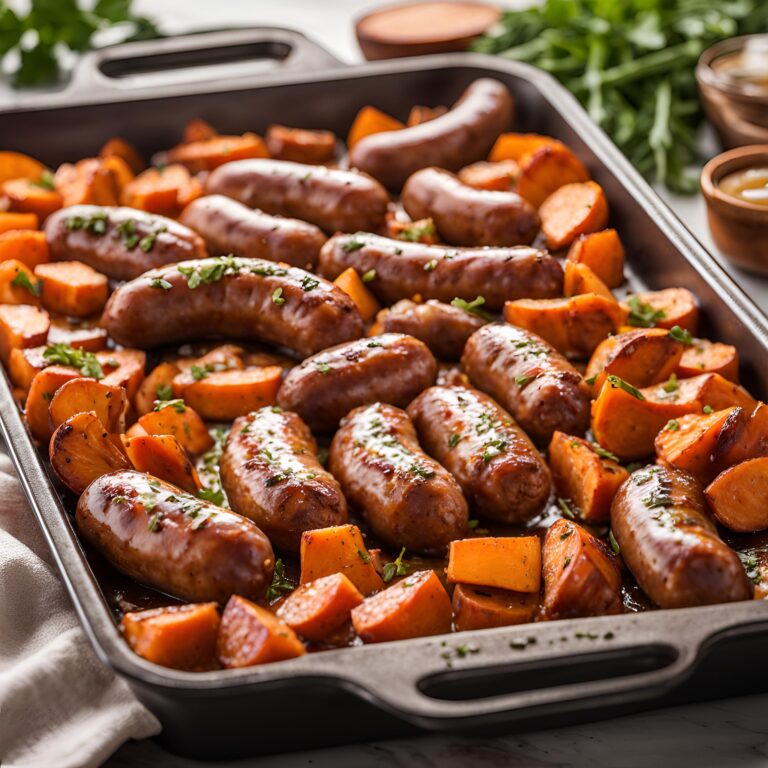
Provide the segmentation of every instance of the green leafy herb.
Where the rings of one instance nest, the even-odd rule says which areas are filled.
[[[82,230],[98,236],[104,235],[107,231],[109,221],[107,212],[102,210],[94,212],[90,217],[85,217],[78,215],[72,216],[66,219],[65,226],[68,230]]]
[[[410,571],[410,566],[402,561],[406,551],[405,547],[402,547],[396,559],[392,562],[385,564],[383,568],[383,580],[387,583],[397,576],[406,576]]]
[[[46,169],[42,171],[40,178],[36,181],[33,181],[32,184],[37,187],[51,191],[55,190],[55,178],[53,173],[50,170]]]
[[[621,460],[613,453],[603,448],[596,442],[591,442],[592,449],[596,454],[602,458],[608,459],[617,463]]]
[[[366,246],[364,242],[353,237],[353,238],[342,243],[340,247],[346,252],[352,252],[360,249]]]
[[[328,375],[332,368],[328,363],[317,361],[315,364],[316,369],[323,375]]]
[[[576,516],[570,507],[569,503],[564,499],[558,496],[557,500],[557,504],[561,511],[564,516],[570,519],[575,520]]]
[[[679,430],[680,426],[678,421],[674,419],[668,421],[664,428],[665,432],[666,431],[674,432]]]
[[[613,551],[616,555],[619,555],[621,551],[618,543],[614,536],[613,531],[609,529],[608,536],[608,540],[611,547]]]
[[[165,291],[169,291],[173,287],[171,283],[163,278],[153,278],[150,283],[150,287],[155,288],[161,289]]]
[[[485,300],[483,296],[478,296],[470,302],[467,301],[458,297],[454,298],[451,302],[452,306],[462,309],[485,320],[491,320],[491,314],[480,308],[485,304]]]
[[[284,594],[293,590],[296,585],[286,577],[284,565],[282,559],[278,558],[275,563],[272,581],[267,591],[266,600],[271,603],[278,599]]]
[[[515,377],[515,384],[521,388],[521,389],[528,385],[532,381],[536,378],[536,375],[520,375]]]
[[[480,521],[477,519],[470,519],[469,521],[468,519],[467,527],[471,530],[477,529]]]
[[[678,387],[678,382],[677,375],[673,372],[667,382],[662,385],[662,389],[667,393],[671,393],[677,391]]]
[[[703,413],[708,415],[713,413],[714,409],[709,405],[705,405],[703,408]]]
[[[367,342],[366,347],[370,348],[374,348],[383,347],[382,343],[374,340]]]
[[[454,448],[464,437],[458,433],[454,433],[449,436],[448,443],[449,448]]]
[[[376,277],[377,273],[375,269],[372,269],[365,272],[362,276],[362,283],[369,283],[373,281]]]
[[[424,265],[423,270],[429,272],[434,271],[438,265],[438,259],[432,259]]]
[[[420,477],[428,479],[432,477],[436,473],[432,470],[417,464],[413,464],[410,468],[410,471]]]
[[[301,281],[301,286],[304,291],[307,292],[311,291],[318,287],[320,284],[319,280],[315,278],[310,275],[305,275]]]
[[[363,563],[368,564],[371,562],[371,558],[368,552],[357,547],[357,556],[361,559]]]
[[[201,488],[197,494],[200,499],[210,502],[218,506],[223,506],[225,502],[225,494],[221,488]]]
[[[646,399],[642,392],[619,377],[614,375],[608,375],[607,379],[612,388],[620,388],[637,399],[643,401]]]
[[[202,366],[193,364],[190,369],[190,373],[192,377],[196,381],[200,381],[207,377],[213,370],[213,365],[209,364],[206,364]]]
[[[77,368],[83,376],[94,378],[98,380],[102,379],[104,375],[102,366],[95,354],[61,343],[57,343],[47,347],[43,354],[44,359],[52,363]]]
[[[693,343],[693,339],[691,333],[675,324],[669,332],[669,336],[686,346],[691,346]]]
[[[400,232],[397,237],[402,240],[413,242],[419,242],[424,236],[429,238],[435,235],[435,227],[434,222],[428,218],[422,226],[412,225],[404,227]]]
[[[37,297],[40,295],[42,287],[42,282],[40,281],[33,282],[27,272],[20,269],[19,270],[10,283],[15,287],[20,287],[25,289],[34,296]]]
[[[739,558],[746,572],[748,578],[750,578],[756,585],[762,583],[762,575],[759,568],[759,562],[757,557],[754,553],[746,552],[737,552]]]
[[[656,310],[652,305],[642,302],[637,295],[632,295],[626,300],[630,310],[628,317],[628,323],[633,326],[647,328],[653,327],[667,315],[663,310]]]
[[[161,401],[168,400],[172,399],[173,394],[171,385],[167,384],[161,384],[156,387],[155,392],[157,400]]]
[[[591,386],[595,384],[596,380],[596,375],[595,375],[585,379],[586,383]]]
[[[231,255],[202,260],[197,264],[181,264],[176,267],[178,272],[186,277],[188,288],[193,290],[203,284],[210,284],[220,281],[224,276],[237,274],[242,268],[242,262],[236,259]],[[270,268],[255,268],[254,272],[258,269],[267,274]]]
[[[273,303],[278,306],[284,305],[285,301],[282,295],[283,291],[281,287],[278,287],[272,294],[271,298]]]
[[[157,412],[167,407],[173,408],[175,412],[180,414],[185,413],[186,409],[185,403],[183,399],[173,399],[169,400],[155,400],[153,410]]]
[[[160,522],[160,513],[156,513],[151,516],[147,528],[149,532],[157,532],[160,528],[159,524]]]

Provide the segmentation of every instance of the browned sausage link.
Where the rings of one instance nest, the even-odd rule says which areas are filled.
[[[418,443],[413,425],[405,412],[391,405],[378,403],[355,409],[344,419],[331,444],[329,456],[329,468],[340,483],[349,503],[361,513],[375,534],[394,548],[405,546],[408,550],[427,553],[442,553],[449,542],[466,535],[469,510],[460,488],[450,473],[423,452]]]
[[[414,219],[432,218],[442,240],[455,245],[466,246],[510,246],[531,243],[539,230],[540,222],[536,209],[513,191],[492,191],[473,188],[463,183],[452,173],[436,168],[425,168],[410,176],[402,190],[402,202],[407,213]]]
[[[462,358],[462,365],[473,384],[493,397],[508,411],[537,444],[547,443],[555,430],[581,436],[589,427],[591,393],[581,374],[548,343],[533,333],[508,324],[494,323],[483,327],[468,340]]]
[[[512,122],[514,109],[512,99],[506,87],[496,79],[480,78],[469,85],[450,111],[425,123],[399,130],[376,134],[361,139],[350,151],[350,165],[368,173],[391,189],[399,189],[410,175],[421,168],[435,166],[455,171],[473,162],[485,159],[492,145],[501,132],[508,129]]]
[[[420,304],[408,299],[403,299],[388,309],[382,310],[376,317],[382,331],[408,334],[424,342],[438,359],[452,361],[460,358],[467,340],[477,330],[485,324],[486,320],[482,317],[458,307],[432,300]]]
[[[563,271],[558,261],[545,252],[529,247],[465,249],[402,241],[365,233],[332,236],[320,251],[319,271],[325,278],[334,279],[349,267],[354,267],[360,274],[371,273],[375,276],[366,286],[386,305],[419,293],[424,299],[435,299],[449,303],[456,297],[471,301],[481,294],[485,300],[485,307],[491,310],[500,310],[506,301],[515,298],[552,298],[562,295]]]
[[[288,373],[278,393],[278,402],[281,407],[297,412],[316,432],[328,432],[337,427],[340,420],[355,407],[379,401],[404,407],[421,392],[436,381],[437,363],[427,347],[420,341],[409,336],[391,333],[352,341],[323,351],[307,359]]]
[[[349,296],[332,284],[301,269],[281,266],[265,260],[218,257],[192,262],[185,262],[151,271],[117,289],[108,300],[101,322],[114,340],[123,345],[147,348],[175,342],[195,341],[203,338],[222,337],[261,341],[294,350],[303,357],[335,344],[362,336],[363,322],[356,306]]]
[[[75,260],[83,262],[113,279],[130,280],[153,268],[178,261],[203,258],[208,255],[203,239],[191,229],[169,218],[126,207],[112,207],[88,205],[78,205],[61,209],[47,218],[45,229],[46,237],[52,260]]]
[[[276,548],[298,552],[302,533],[308,530],[344,524],[347,520],[347,506],[338,483],[321,465],[316,457],[317,446],[308,428],[295,413],[282,412],[279,408],[266,407],[235,420],[223,451],[220,467],[222,482],[232,509],[255,522],[268,536]]]
[[[510,524],[526,522],[541,512],[549,497],[551,480],[549,471],[543,459],[524,432],[504,410],[488,396],[474,389],[457,386],[453,387],[432,387],[424,392],[410,404],[407,411],[415,426],[421,445],[456,478],[472,508],[480,514],[501,522]]]
[[[76,519],[80,534],[120,571],[142,583],[187,601],[217,601],[224,604],[233,593],[254,599],[263,597],[272,578],[275,558],[269,540],[254,523],[238,515],[188,494],[169,484],[142,473],[126,470],[104,475],[92,482],[81,496],[77,506]]]
[[[611,510],[611,527],[624,561],[647,596],[662,608],[677,608],[750,599],[752,589],[737,554],[720,539],[714,523],[707,510],[701,486],[695,478],[679,470],[657,466],[649,466],[634,472],[623,484],[614,498]]]
[[[257,208],[268,213],[296,218],[316,225],[327,232],[379,231],[384,226],[389,197],[385,189],[374,179],[362,173],[277,160],[253,159],[230,162],[214,170],[206,180],[206,194],[221,194],[235,199],[252,208]]]
[[[232,199],[221,195],[210,195],[195,200],[184,209],[179,220],[203,237],[210,253],[214,255],[233,254],[240,257],[264,259],[312,270],[317,261],[320,249],[327,239],[319,228],[304,221],[275,216],[251,209]]]

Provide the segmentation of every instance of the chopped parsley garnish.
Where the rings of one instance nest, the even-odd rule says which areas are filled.
[[[285,569],[282,559],[278,558],[275,563],[272,581],[267,591],[266,600],[271,603],[278,599],[284,594],[293,590],[295,586],[285,575]]]
[[[398,239],[412,242],[416,242],[420,241],[422,237],[431,237],[435,235],[435,226],[433,220],[429,219],[421,226],[412,225],[404,227],[397,235]]]
[[[145,253],[147,253],[152,250],[158,235],[162,232],[166,231],[166,227],[162,225],[155,229],[155,231],[148,234],[141,238],[138,244],[140,249]]]
[[[595,375],[585,379],[585,381],[588,385],[592,386],[595,384],[597,376]]]
[[[74,348],[61,342],[47,347],[43,354],[44,359],[52,363],[77,368],[83,376],[94,378],[98,380],[102,379],[104,375],[101,364],[94,353]]]
[[[370,269],[363,274],[361,278],[363,283],[369,283],[373,281],[376,277],[377,273],[375,269]]]
[[[333,369],[327,362],[317,361],[315,364],[317,370],[323,375],[327,375]]]
[[[647,328],[654,327],[658,321],[663,319],[667,316],[664,310],[656,310],[652,305],[642,302],[637,295],[633,295],[628,298],[627,303],[630,310],[628,317],[628,323],[633,326]]]
[[[301,281],[301,286],[304,291],[307,292],[311,291],[318,287],[320,284],[319,280],[315,278],[310,275],[305,275]]]
[[[645,402],[646,399],[642,392],[619,377],[611,374],[612,375],[608,375],[607,379],[612,388],[618,388],[623,390],[637,399]]]
[[[615,454],[603,448],[596,442],[591,442],[592,449],[599,457],[611,460],[618,463],[619,459]]]
[[[171,385],[167,384],[161,384],[156,387],[155,392],[157,400],[162,401],[167,400],[171,400],[173,393]]]
[[[412,472],[418,476],[427,479],[432,477],[436,473],[432,470],[415,463],[411,465],[410,470]]]
[[[106,211],[97,211],[89,217],[77,216],[68,217],[65,224],[67,230],[83,230],[92,234],[99,235],[103,235],[107,232],[108,222],[108,215]]]
[[[150,283],[150,287],[155,288],[161,289],[165,291],[169,291],[173,287],[171,283],[163,278],[153,278]]]
[[[575,520],[576,516],[565,499],[558,497],[557,500],[557,504],[561,511],[564,516],[570,519]]]
[[[155,512],[151,517],[148,523],[147,530],[154,533],[160,530],[160,514]]]
[[[563,541],[570,537],[573,533],[573,529],[574,528],[570,527],[562,533],[559,538],[562,542]]]
[[[374,341],[369,341],[366,345],[366,347],[371,348],[375,348],[384,346],[380,343],[382,342]]]
[[[362,241],[354,238],[341,244],[341,249],[346,252],[352,252],[360,249],[364,247],[365,243]]]
[[[357,547],[357,554],[364,564],[368,564],[372,561],[369,553]]]
[[[468,519],[467,527],[471,530],[478,528],[480,520],[476,519],[470,519],[469,521]]]
[[[521,389],[528,385],[532,381],[537,377],[534,375],[521,375],[515,377],[515,384],[521,388]]]
[[[383,568],[383,580],[388,583],[396,576],[406,576],[410,571],[410,566],[406,563],[402,561],[406,551],[405,547],[403,547],[396,559],[392,562],[385,564]]]
[[[436,269],[438,265],[438,259],[433,259],[428,262],[423,267],[424,271],[430,272]]]
[[[714,409],[709,405],[705,405],[703,408],[703,413],[708,415],[713,413]]]
[[[39,297],[42,289],[42,281],[33,282],[27,272],[20,269],[19,270],[11,282],[11,286],[24,288],[35,297]]]
[[[485,320],[491,320],[491,315],[484,310],[480,309],[485,303],[485,300],[483,296],[478,296],[470,302],[467,301],[458,297],[454,298],[451,302],[451,306],[464,310]]]
[[[176,413],[183,414],[186,410],[186,406],[183,399],[173,399],[171,400],[155,400],[153,410],[156,412],[168,407],[172,407]]]
[[[206,364],[202,366],[193,364],[190,369],[190,373],[192,377],[195,381],[199,381],[207,377],[214,370],[214,366],[211,364]]]
[[[757,557],[754,553],[740,552],[736,552],[746,572],[747,576],[756,586],[762,582],[762,576],[759,569],[759,562]]]
[[[663,384],[662,388],[666,393],[670,393],[675,392],[678,388],[678,381],[676,373],[672,373],[668,381]]]
[[[273,303],[278,306],[285,304],[285,299],[282,295],[283,291],[281,287],[278,287],[272,294],[271,298]]]
[[[683,329],[679,326],[675,324],[669,332],[669,336],[683,344],[685,346],[689,346],[693,345],[693,338],[691,334],[688,330]]]
[[[609,529],[608,536],[608,540],[611,547],[613,551],[616,555],[619,555],[621,551],[618,543],[611,529]]]
[[[674,432],[679,430],[680,426],[678,421],[674,419],[668,421],[664,428],[665,432],[666,431]]]
[[[42,171],[40,178],[36,181],[31,182],[34,186],[51,191],[55,190],[55,178],[53,173],[50,170],[46,169]]]
[[[214,504],[217,506],[223,506],[226,499],[223,490],[220,488],[202,488],[197,492],[198,498]]]
[[[454,448],[464,437],[458,433],[454,433],[449,436],[448,443],[449,448]]]
[[[211,284],[219,281],[226,275],[236,274],[242,267],[242,262],[229,255],[211,259],[201,260],[201,264],[186,265],[182,264],[177,267],[178,272],[186,277],[188,288],[193,290],[203,284]]]

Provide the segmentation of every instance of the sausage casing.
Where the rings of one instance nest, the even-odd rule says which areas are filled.
[[[750,599],[752,590],[738,555],[721,540],[706,505],[701,486],[693,476],[679,470],[658,466],[648,466],[633,473],[623,484],[614,498],[611,510],[611,527],[624,561],[647,596],[662,608],[677,608]]]
[[[375,277],[365,286],[383,303],[390,304],[418,293],[425,299],[434,299],[448,303],[457,297],[470,302],[483,295],[486,309],[500,310],[506,301],[515,298],[550,298],[562,295],[563,271],[558,261],[545,252],[529,247],[463,249],[396,240],[370,234],[359,233],[338,235],[329,239],[320,251],[319,272],[331,281],[348,268],[353,267],[361,274],[372,273]]]
[[[432,300],[420,304],[409,299],[403,299],[391,307],[380,312],[377,317],[377,321],[382,331],[408,334],[422,341],[439,360],[454,361],[460,358],[467,340],[477,330],[487,322],[483,317],[452,305]]]
[[[215,256],[230,254],[246,258],[258,258],[285,263],[305,269],[312,269],[317,261],[320,249],[327,239],[319,228],[304,221],[275,216],[249,208],[230,198],[220,195],[209,195],[197,199],[186,206],[179,219],[182,223],[202,236],[210,253]]]
[[[479,78],[469,85],[450,111],[429,121],[403,129],[370,135],[357,142],[350,151],[350,165],[368,173],[389,188],[399,189],[410,175],[422,168],[435,166],[455,171],[478,160],[485,159],[492,145],[501,132],[508,129],[513,119],[514,105],[508,90],[501,82],[488,78]]]
[[[539,230],[540,222],[536,210],[515,192],[482,190],[464,184],[453,174],[439,168],[425,168],[410,176],[402,191],[403,206],[410,217],[416,220],[431,217],[434,222],[441,239],[454,245],[465,246],[511,246],[531,243]]]
[[[551,477],[545,462],[528,437],[505,411],[488,396],[472,388],[455,386],[451,387],[433,387],[425,391],[410,404],[407,411],[415,426],[421,446],[456,478],[472,508],[482,515],[509,524],[526,522],[541,512],[550,495]]]
[[[355,407],[375,402],[384,402],[404,408],[417,395],[436,381],[437,363],[427,347],[420,340],[400,334],[390,333],[348,342],[320,352],[305,360],[288,373],[278,392],[278,403],[283,408],[297,412],[313,430],[320,432],[332,431],[341,419]]]
[[[273,545],[279,549],[298,551],[303,531],[344,524],[347,520],[347,505],[338,483],[322,466],[317,458],[317,446],[308,428],[296,414],[282,411],[278,408],[266,407],[235,420],[223,450],[220,467],[222,485],[233,510],[252,520],[266,533]]]
[[[76,520],[80,533],[119,570],[140,582],[187,601],[217,601],[224,604],[233,593],[257,599],[263,596],[272,578],[274,558],[269,540],[254,523],[230,511],[201,500],[149,475],[129,470],[124,470],[101,476],[92,482],[80,497],[76,511]]]
[[[223,337],[257,340],[294,350],[302,356],[310,355],[329,346],[362,336],[363,322],[357,307],[349,296],[332,284],[301,269],[281,266],[265,260],[218,257],[191,262],[185,262],[153,270],[118,288],[109,299],[102,317],[102,323],[112,338],[123,345],[147,348],[175,342],[196,341],[202,338]]]
[[[202,238],[186,226],[171,219],[131,208],[88,205],[77,205],[61,209],[50,215],[46,221],[45,232],[52,260],[77,260],[116,280],[130,280],[153,268],[184,260],[205,258],[208,254]]]
[[[495,323],[484,326],[467,341],[462,359],[462,366],[474,385],[494,398],[506,409],[537,444],[547,443],[556,430],[575,435],[583,435],[589,425],[591,396],[590,389],[579,372],[559,353],[545,341],[529,331],[505,323]]]
[[[384,225],[389,199],[388,193],[376,180],[363,173],[278,160],[253,159],[230,162],[212,172],[205,183],[206,194],[221,194],[239,201],[251,208],[257,208],[267,213],[295,218],[314,224],[327,232],[379,231]]]
[[[349,503],[361,513],[376,535],[394,547],[405,546],[408,550],[429,553],[441,553],[450,541],[461,538],[467,530],[468,508],[459,486],[448,471],[422,451],[418,443],[413,425],[405,412],[388,404],[377,403],[355,409],[344,419],[331,444],[329,455],[329,469],[339,481]]]

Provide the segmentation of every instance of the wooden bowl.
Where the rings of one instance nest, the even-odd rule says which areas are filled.
[[[768,143],[737,148],[724,152],[706,163],[701,175],[701,188],[706,201],[709,226],[715,243],[727,258],[735,265],[751,272],[768,275],[768,207],[737,198],[723,192],[719,186],[720,181],[730,173],[750,167],[768,167]]]
[[[386,6],[361,17],[356,23],[355,28],[358,44],[367,60],[374,60],[439,53],[465,51],[473,39],[481,34],[500,18],[501,12],[497,6],[479,2],[422,2]]]

